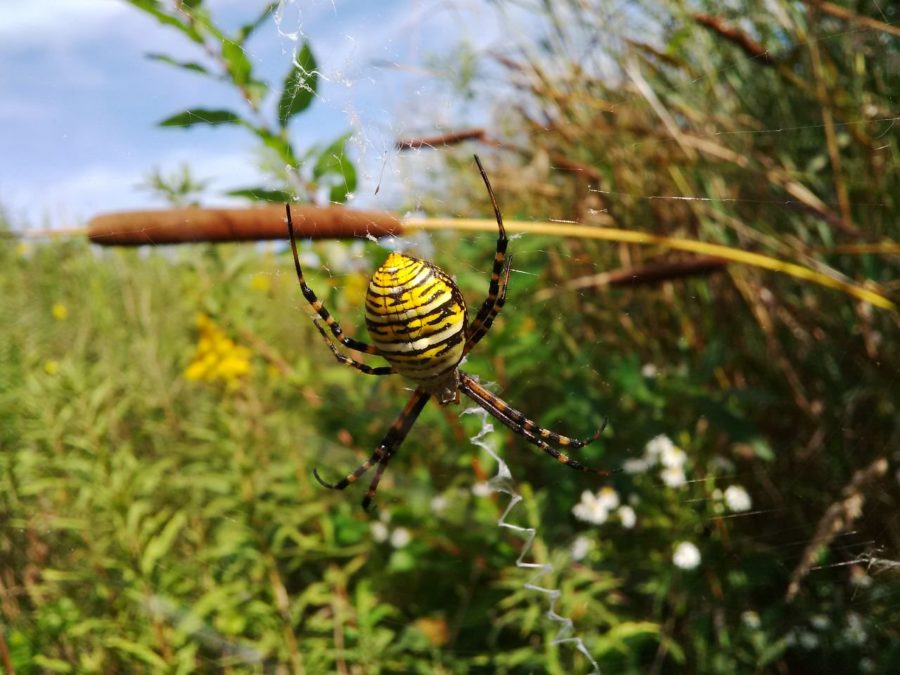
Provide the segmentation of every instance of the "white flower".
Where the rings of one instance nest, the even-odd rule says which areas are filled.
[[[573,507],[572,512],[575,517],[583,521],[598,525],[604,523],[608,518],[608,510],[597,496],[593,493],[589,491],[584,491],[581,496],[581,501]]]
[[[741,619],[745,626],[751,629],[758,629],[761,625],[761,621],[758,613],[752,610],[745,610],[741,615]]]
[[[381,543],[387,540],[389,535],[388,527],[383,523],[379,521],[371,522],[370,529],[373,539],[377,542]]]
[[[824,615],[813,615],[810,619],[811,624],[816,630],[823,631],[830,627],[831,623],[829,618]]]
[[[686,477],[683,470],[679,467],[666,467],[659,473],[664,483],[669,487],[675,488],[683,486],[686,482]]]
[[[603,486],[597,494],[597,501],[607,510],[613,510],[619,506],[620,502],[619,496],[613,488],[608,486]]]
[[[673,556],[673,563],[678,567],[682,569],[689,570],[696,568],[701,562],[701,555],[699,550],[692,542],[680,542],[676,547]]]
[[[662,465],[668,468],[681,468],[685,463],[687,459],[686,453],[681,449],[676,446],[669,444],[661,449],[659,460]]]
[[[735,512],[749,511],[752,505],[752,501],[746,490],[741,485],[731,485],[724,492],[724,501],[730,511]]]
[[[632,458],[624,461],[622,467],[625,472],[629,474],[637,474],[646,472],[649,468],[650,464],[646,459],[640,458]]]
[[[480,482],[473,485],[471,489],[473,494],[478,497],[485,497],[491,494],[492,490],[487,482]]]
[[[436,495],[430,502],[430,508],[435,514],[440,515],[445,511],[448,505],[448,499],[443,495]]]
[[[653,363],[648,363],[643,365],[640,372],[643,377],[648,379],[652,379],[656,377],[658,373],[658,369]]]
[[[627,529],[631,529],[636,523],[636,511],[630,506],[625,505],[620,507],[617,512],[621,525]]]
[[[585,558],[590,548],[591,542],[587,537],[580,535],[574,541],[571,548],[571,553],[573,560],[579,561]]]
[[[817,636],[810,631],[804,630],[798,633],[798,643],[804,648],[808,650],[816,649],[819,645],[819,640]]]
[[[665,435],[658,435],[649,441],[645,447],[645,458],[649,460],[653,464],[657,462],[661,454],[675,447],[672,441]]]
[[[845,633],[846,639],[851,643],[859,645],[863,644],[866,640],[867,636],[861,616],[856,613],[850,613],[847,617],[847,627]]]
[[[411,540],[411,535],[408,529],[402,527],[398,527],[390,534],[390,543],[395,548],[402,548],[408,545]]]

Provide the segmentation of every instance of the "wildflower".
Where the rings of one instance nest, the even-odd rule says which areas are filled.
[[[645,447],[644,456],[651,464],[655,464],[659,461],[659,457],[663,454],[670,451],[675,448],[674,443],[666,435],[662,434],[655,437],[648,442]]]
[[[271,282],[269,276],[264,274],[256,274],[251,277],[250,284],[251,289],[263,293],[268,293],[271,287]]]
[[[631,506],[623,505],[616,511],[621,524],[625,529],[632,529],[636,523],[636,512]]]
[[[52,376],[58,373],[60,365],[58,361],[54,360],[49,360],[45,362],[44,367],[45,371],[48,375]]]
[[[409,544],[412,538],[408,529],[403,527],[398,527],[390,534],[390,542],[393,547],[398,549],[403,548]]]
[[[604,486],[597,492],[597,500],[606,510],[612,510],[618,507],[620,503],[619,495],[612,487]]]
[[[573,560],[578,561],[583,560],[586,556],[590,548],[591,542],[587,537],[580,535],[573,542],[571,549],[571,555]]]
[[[660,476],[665,484],[669,487],[674,488],[683,486],[686,482],[686,477],[684,471],[679,467],[666,467],[660,472]]]
[[[845,632],[845,636],[849,643],[859,645],[865,643],[867,636],[861,616],[856,613],[851,613],[847,615],[847,626]]]
[[[696,568],[701,562],[701,555],[699,550],[692,542],[680,542],[676,547],[673,556],[673,563],[678,567],[682,569],[689,570]]]
[[[480,482],[473,485],[471,489],[473,494],[478,497],[485,497],[491,494],[492,490],[487,482]]]
[[[824,615],[813,615],[810,619],[810,623],[816,630],[823,631],[830,627],[831,623],[829,618]]]
[[[742,486],[738,485],[731,485],[724,492],[724,501],[730,511],[735,512],[741,512],[750,510],[752,503],[750,496]]]
[[[629,474],[637,474],[646,472],[649,469],[650,465],[647,460],[640,458],[631,458],[623,462],[622,467],[625,472]]]
[[[798,641],[801,646],[802,647],[808,650],[816,649],[819,645],[819,639],[813,632],[806,630],[798,632]]]
[[[51,309],[51,313],[54,318],[59,321],[64,321],[68,316],[68,309],[63,303],[58,302],[53,305]]]
[[[681,468],[685,463],[687,459],[687,455],[684,451],[673,444],[670,443],[663,446],[660,452],[659,459],[660,463],[665,467],[670,468]]]
[[[656,366],[652,363],[648,363],[643,365],[640,372],[643,377],[647,379],[651,379],[655,378],[658,374],[658,370]]]
[[[207,381],[223,381],[230,387],[236,386],[240,380],[250,372],[250,350],[228,338],[224,331],[208,317],[201,314],[196,321],[200,334],[193,359],[183,374],[188,380]]]
[[[761,626],[761,621],[758,613],[752,610],[745,610],[741,615],[741,619],[745,626],[751,629],[759,629]]]
[[[443,495],[438,495],[431,499],[430,504],[431,510],[437,515],[441,515],[446,509],[448,505],[448,499]]]
[[[387,525],[379,521],[375,521],[370,524],[370,529],[373,539],[377,542],[382,543],[388,539],[389,535],[389,531]]]
[[[612,502],[608,496],[601,498],[599,494],[596,495],[590,491],[584,491],[581,496],[581,501],[573,507],[572,511],[573,515],[580,520],[597,525],[604,523],[608,519],[609,513],[608,505]],[[615,504],[618,504],[618,496],[615,494]]]

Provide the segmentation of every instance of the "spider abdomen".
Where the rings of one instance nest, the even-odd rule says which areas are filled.
[[[457,286],[449,276],[430,263],[398,253],[391,253],[383,265],[377,269],[369,283],[366,299],[366,322],[372,341],[380,354],[401,374],[416,381],[425,382],[439,378],[454,370],[462,358],[465,344],[466,322],[466,309],[464,300]]]

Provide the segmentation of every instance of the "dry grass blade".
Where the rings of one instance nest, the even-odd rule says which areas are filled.
[[[761,254],[721,245],[694,240],[656,235],[607,227],[596,227],[570,223],[505,221],[506,231],[556,236],[603,240],[644,245],[652,245],[715,257],[735,263],[748,265],[783,274],[839,291],[877,307],[896,313],[898,306],[881,293],[800,265]],[[404,221],[404,229],[411,230],[422,229],[426,230],[453,229],[465,231],[492,231],[496,226],[495,221],[483,219],[408,219]]]
[[[830,505],[820,520],[813,538],[805,549],[800,562],[792,573],[785,599],[790,602],[794,599],[799,591],[801,581],[809,573],[817,556],[822,548],[828,546],[834,538],[847,529],[861,514],[866,497],[864,490],[886,474],[888,463],[882,456],[865,468],[856,472],[848,486],[844,489],[842,498]]]

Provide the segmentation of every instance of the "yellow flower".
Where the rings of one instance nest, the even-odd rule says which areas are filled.
[[[66,319],[68,315],[68,310],[66,306],[59,302],[57,302],[52,306],[51,311],[53,317],[58,320],[62,321]]]
[[[253,290],[267,294],[271,287],[270,276],[263,274],[256,274],[251,278],[250,285]]]
[[[55,360],[49,360],[45,362],[44,367],[46,373],[52,376],[58,373],[59,369],[59,362]]]
[[[207,316],[201,314],[196,317],[196,324],[200,331],[193,359],[184,372],[184,377],[189,380],[213,382],[224,381],[229,389],[235,388],[243,377],[250,373],[252,352],[246,347],[237,344],[218,326]]]

